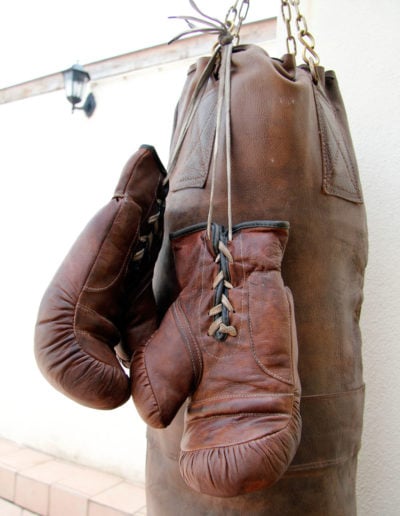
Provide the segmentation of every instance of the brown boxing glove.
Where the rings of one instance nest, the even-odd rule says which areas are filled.
[[[178,232],[171,237],[180,292],[178,297],[168,310],[159,328],[145,346],[135,353],[131,368],[133,397],[139,412],[147,423],[155,427],[164,427],[169,424],[186,398],[190,396],[185,416],[185,425],[181,444],[180,469],[183,479],[193,489],[205,494],[223,497],[239,495],[267,487],[279,479],[289,466],[299,443],[301,430],[300,403],[300,384],[297,368],[297,342],[292,295],[281,278],[281,264],[288,235],[289,223],[277,221],[256,221],[238,225],[234,228],[232,241],[228,241],[226,230],[213,223],[210,239],[203,227],[195,226]]]
[[[41,372],[54,387],[77,402],[98,409],[109,409],[121,406],[130,396],[130,381],[117,358],[114,348],[117,344],[125,360],[129,362],[135,342],[146,341],[157,327],[156,308],[151,286],[154,264],[161,245],[165,190],[163,183],[165,171],[154,149],[149,146],[142,146],[128,161],[123,171],[112,200],[92,218],[75,243],[61,265],[43,296],[39,311],[35,334],[35,356]],[[130,343],[126,344],[127,326],[131,335]]]

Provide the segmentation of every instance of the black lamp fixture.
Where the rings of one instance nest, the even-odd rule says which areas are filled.
[[[96,102],[93,93],[89,93],[84,102],[83,106],[76,106],[83,101],[86,85],[90,80],[90,74],[79,64],[74,64],[71,68],[63,72],[65,92],[68,100],[72,105],[72,113],[76,109],[83,110],[88,117],[92,115],[96,107]]]

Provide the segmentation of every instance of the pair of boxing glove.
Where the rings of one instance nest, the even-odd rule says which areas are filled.
[[[160,428],[167,427],[187,398],[184,432],[181,443],[180,470],[185,483],[199,492],[216,496],[234,496],[269,486],[281,477],[290,463],[299,443],[301,424],[299,408],[300,384],[297,372],[297,345],[292,296],[281,278],[281,264],[288,235],[288,223],[272,221],[256,221],[235,226],[232,241],[223,227],[213,224],[210,232],[202,225],[187,228],[170,236],[180,293],[158,326],[156,306],[151,286],[154,266],[162,242],[162,225],[166,191],[164,170],[153,148],[144,145],[127,163],[112,200],[92,219],[77,240],[48,287],[40,307],[35,336],[35,354],[40,369],[53,386],[79,403],[95,408],[108,409],[121,405],[132,395],[139,412],[148,425]],[[130,367],[129,377],[120,363]]]

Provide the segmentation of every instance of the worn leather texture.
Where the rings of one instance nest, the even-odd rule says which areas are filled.
[[[227,498],[202,495],[189,488],[181,479],[179,469],[180,444],[184,427],[183,408],[167,429],[148,429],[147,475],[147,506],[149,516],[205,515],[218,516],[250,514],[274,516],[289,515],[352,516],[356,515],[355,486],[357,455],[361,442],[364,391],[359,320],[363,294],[363,281],[367,258],[367,225],[358,171],[344,107],[335,75],[318,67],[319,82],[315,85],[307,67],[295,67],[290,55],[280,60],[270,58],[261,48],[250,45],[236,48],[232,58],[232,192],[234,225],[250,219],[290,220],[291,234],[282,264],[282,277],[293,292],[299,350],[299,371],[302,388],[301,408],[302,434],[298,450],[285,476],[271,487],[250,494]],[[154,286],[159,309],[165,312],[177,296],[174,261],[168,237],[169,233],[206,220],[210,193],[208,170],[210,132],[215,131],[213,111],[217,95],[218,77],[215,73],[208,81],[204,95],[204,114],[202,102],[185,139],[177,165],[172,175],[166,213],[166,235],[156,268]],[[203,57],[190,69],[177,109],[173,144],[176,139],[194,87],[208,60]],[[226,192],[224,159],[216,169],[214,219],[217,224],[226,224]],[[210,121],[194,142],[193,135],[199,134],[199,117]]]
[[[179,461],[181,474],[187,485],[200,493],[223,497],[247,493],[272,485],[283,475],[295,454],[300,439],[301,425],[299,406],[300,398],[300,383],[297,370],[297,343],[293,302],[290,291],[284,286],[281,274],[281,264],[288,233],[288,224],[275,221],[256,221],[234,227],[233,240],[229,241],[223,228],[213,225],[213,235],[209,239],[205,228],[189,227],[171,239],[180,289],[179,295],[166,314],[160,327],[144,347],[135,354],[132,364],[133,380],[133,396],[138,410],[148,423],[159,428],[169,425],[186,398],[191,396],[187,406]]]
[[[156,307],[151,285],[154,267],[162,241],[162,218],[165,193],[163,183],[165,172],[153,148],[143,145],[127,162],[111,201],[93,217],[76,241],[53,278],[43,297],[39,310],[35,333],[35,356],[41,372],[54,387],[77,402],[98,409],[112,409],[122,404],[130,398],[130,381],[117,358],[114,348],[118,345],[125,360],[129,359],[137,343],[147,339],[157,326]]]

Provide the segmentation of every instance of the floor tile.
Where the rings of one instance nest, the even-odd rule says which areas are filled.
[[[84,467],[78,466],[74,472],[73,476],[67,476],[56,483],[70,489],[86,495],[90,497],[98,494],[122,482],[122,478],[96,470]]]
[[[96,496],[92,497],[91,501],[105,506],[109,506],[126,513],[131,514],[141,508],[146,504],[145,491],[143,487],[127,483],[128,482],[121,482],[121,483],[103,492]]]
[[[22,448],[11,453],[4,455],[0,457],[0,465],[4,464],[13,468],[17,471],[20,471],[39,464],[54,459],[50,456],[42,453],[28,448]]]
[[[88,504],[88,500],[87,496],[67,488],[64,486],[55,484],[50,487],[49,516],[87,516]]]
[[[47,484],[52,484],[66,478],[74,477],[75,475],[80,473],[82,466],[58,460],[51,460],[21,471],[21,475],[34,479]]]
[[[35,513],[46,516],[48,513],[49,491],[49,486],[46,484],[36,480],[19,475],[17,475],[16,484],[15,497],[14,502],[18,505]]]
[[[13,501],[14,499],[15,493],[16,471],[12,468],[5,465],[0,465],[0,497],[8,500]]]
[[[21,516],[21,512],[22,512],[21,508],[18,507],[7,501],[0,498],[0,515],[3,516]]]
[[[7,454],[11,453],[20,449],[20,448],[21,447],[12,441],[2,438],[0,438],[0,457]]]
[[[121,512],[121,511],[110,507],[99,504],[95,502],[90,501],[89,504],[88,516],[132,516],[132,513]]]

